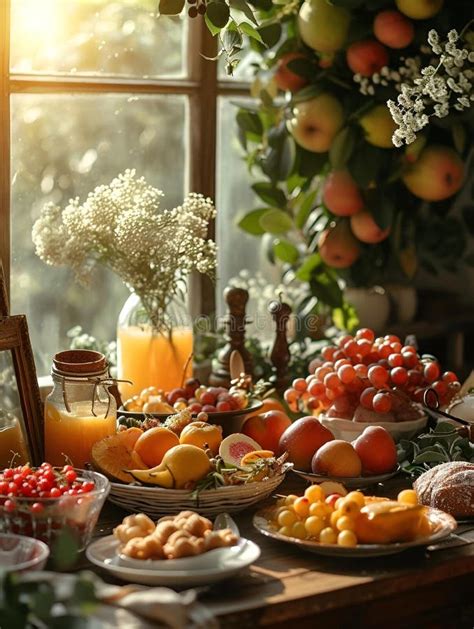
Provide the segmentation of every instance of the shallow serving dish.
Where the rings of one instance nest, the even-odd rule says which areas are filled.
[[[415,420],[402,422],[378,422],[374,423],[364,422],[355,422],[351,420],[327,417],[321,414],[318,418],[321,423],[333,433],[335,438],[351,442],[357,438],[368,426],[376,425],[385,428],[392,436],[396,443],[402,439],[410,439],[419,432],[424,429],[428,421],[428,417],[425,415]]]
[[[344,547],[336,545],[322,544],[316,541],[302,540],[280,534],[267,519],[272,512],[268,508],[259,511],[254,515],[253,522],[256,529],[264,535],[283,542],[292,544],[313,553],[334,557],[356,558],[373,557],[395,554],[411,548],[430,545],[435,541],[442,539],[450,535],[457,527],[456,520],[450,515],[435,508],[428,508],[427,512],[432,528],[431,535],[408,542],[385,544],[359,544],[355,547]]]
[[[215,516],[223,511],[232,512],[240,511],[268,497],[281,483],[285,477],[284,473],[267,480],[250,483],[243,485],[230,485],[211,490],[202,490],[195,499],[189,490],[168,489],[125,484],[112,482],[109,497],[109,501],[131,512],[142,512],[153,518],[157,518],[164,515],[172,515],[183,510],[193,510],[207,516]]]
[[[42,570],[46,563],[50,553],[48,546],[42,541],[29,537],[6,533],[0,534],[0,572],[21,572],[29,570]]]
[[[242,409],[220,412],[208,413],[209,420],[212,424],[214,420],[221,420],[230,419],[253,413],[259,410],[263,406],[263,402],[255,398],[251,398],[247,407]],[[167,413],[148,413],[127,411],[122,406],[118,410],[118,416],[130,417],[133,418],[143,420],[146,416],[155,418],[160,420],[164,420],[173,414]],[[193,417],[197,416],[196,412]]]
[[[214,564],[203,566],[194,566],[178,569],[170,566],[171,560],[164,560],[154,563],[159,563],[161,567],[151,569],[145,566],[137,568],[121,565],[118,553],[119,543],[114,536],[108,536],[97,540],[88,547],[86,554],[89,561],[118,578],[128,582],[150,585],[157,585],[181,587],[188,587],[198,585],[208,585],[232,577],[256,561],[260,555],[260,547],[252,541],[241,538],[239,545],[225,549],[216,550],[233,550],[232,553],[213,555],[214,551],[208,551]],[[175,562],[184,560],[172,560]]]
[[[293,472],[311,483],[321,483],[325,481],[332,481],[337,482],[345,486],[349,489],[359,489],[369,487],[376,484],[384,482],[398,474],[400,470],[398,468],[395,470],[389,473],[379,475],[352,477],[337,477],[318,474],[298,470],[293,468]]]

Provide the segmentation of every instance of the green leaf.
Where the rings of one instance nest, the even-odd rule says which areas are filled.
[[[441,463],[446,462],[447,458],[444,454],[435,450],[424,450],[418,454],[413,460],[413,464],[426,463]]]
[[[55,569],[62,570],[70,569],[76,562],[78,553],[78,543],[76,538],[70,529],[64,528],[61,533],[57,538],[51,549],[51,556]]]
[[[299,257],[299,252],[296,246],[287,240],[276,239],[273,245],[274,252],[276,257],[282,261],[291,264],[295,264]]]
[[[230,50],[241,47],[243,43],[243,39],[240,33],[236,28],[232,28],[228,27],[225,31],[223,37],[223,45],[226,50]],[[254,111],[258,111],[258,108],[253,105]],[[239,106],[243,109],[244,104]]]
[[[329,151],[329,159],[333,168],[336,169],[342,169],[351,157],[354,149],[357,135],[355,130],[351,127],[348,126],[339,131],[333,141]]]
[[[300,281],[307,282],[309,281],[314,270],[322,265],[322,261],[319,253],[314,253],[305,259],[303,263],[296,272],[296,276]]]
[[[183,9],[185,4],[185,0],[159,0],[159,11],[161,15],[179,15]]]
[[[207,12],[204,16],[205,22],[208,29],[213,36],[217,35],[221,32],[221,28],[216,26],[212,23],[208,17]],[[227,72],[227,74],[232,74],[231,72]]]
[[[293,228],[293,222],[290,216],[285,212],[279,209],[274,208],[266,211],[261,217],[259,221],[262,228],[267,232],[274,234],[279,234],[287,232]]]
[[[247,22],[243,22],[239,24],[239,27],[243,33],[259,42],[259,43],[264,44],[264,42],[260,34],[257,29],[248,23]]]
[[[338,284],[337,279],[330,274],[329,270],[317,274],[313,274],[310,280],[310,285],[313,296],[314,295],[323,303],[332,308],[340,308],[344,305],[344,300],[342,291]]]
[[[296,157],[295,168],[299,175],[306,178],[311,179],[315,176],[321,174],[328,163],[328,153],[317,153],[305,150],[298,145],[296,148]]]
[[[309,79],[313,79],[315,75],[316,70],[316,66],[313,62],[306,58],[296,58],[288,62],[287,67],[290,71],[299,76]]]
[[[207,4],[206,15],[211,23],[215,26],[219,28],[224,28],[227,24],[229,20],[230,14],[230,10],[228,5],[224,2],[211,2]]]
[[[280,23],[275,23],[262,26],[258,29],[258,31],[265,45],[269,48],[271,48],[276,45],[279,41],[281,37],[282,33],[282,27]]]
[[[283,191],[275,187],[272,183],[268,182],[258,182],[252,185],[252,190],[267,204],[281,208],[283,208],[286,206],[287,200],[285,195]]]
[[[315,203],[318,190],[314,190],[305,197],[298,210],[295,219],[295,223],[297,228],[302,229],[315,206]]]
[[[286,180],[292,171],[295,155],[295,145],[292,137],[286,135],[281,143],[276,146],[269,149],[263,157],[261,161],[261,167],[263,171],[273,182]]]
[[[342,307],[338,308],[334,308],[331,314],[334,323],[339,329],[344,331],[351,332],[357,329],[359,325],[359,320],[356,309],[350,304],[344,303]]]
[[[297,92],[292,96],[292,103],[296,104],[297,103],[306,101],[311,99],[322,93],[324,88],[319,84],[315,85],[313,84],[307,86],[303,88]]]
[[[248,233],[256,236],[260,236],[264,234],[266,230],[261,226],[260,221],[262,217],[268,210],[268,208],[258,208],[249,212],[239,219],[237,223],[238,227],[244,231]]]
[[[231,8],[241,11],[247,18],[257,26],[258,26],[258,22],[255,16],[253,11],[246,1],[247,0],[229,0]]]
[[[261,137],[263,130],[263,125],[259,115],[257,113],[253,113],[249,111],[241,110],[237,113],[236,119],[238,126],[244,131],[258,137]]]

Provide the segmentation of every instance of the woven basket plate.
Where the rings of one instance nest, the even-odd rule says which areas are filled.
[[[108,499],[113,503],[131,512],[142,512],[154,518],[177,513],[182,510],[193,510],[203,515],[212,516],[222,512],[235,512],[240,511],[268,497],[283,481],[286,474],[282,474],[268,480],[241,485],[222,487],[212,490],[203,490],[195,500],[189,490],[178,490],[111,483],[111,489]]]

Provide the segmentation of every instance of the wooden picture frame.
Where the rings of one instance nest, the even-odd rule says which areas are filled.
[[[31,465],[40,465],[43,458],[43,412],[32,349],[30,341],[26,316],[22,315],[0,317],[0,352],[9,352],[11,356],[19,401],[22,413],[21,423],[22,433],[26,442]],[[4,401],[0,398],[0,407]]]
[[[0,259],[0,317],[8,316],[9,312],[9,301],[7,289],[6,281],[4,273],[2,261]]]

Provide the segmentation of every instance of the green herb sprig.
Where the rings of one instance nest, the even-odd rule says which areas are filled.
[[[474,462],[474,443],[470,442],[468,438],[461,436],[453,424],[446,422],[440,422],[430,432],[420,434],[413,440],[401,440],[397,447],[398,459],[401,470],[410,475],[415,477],[440,464],[455,461],[463,461]]]

